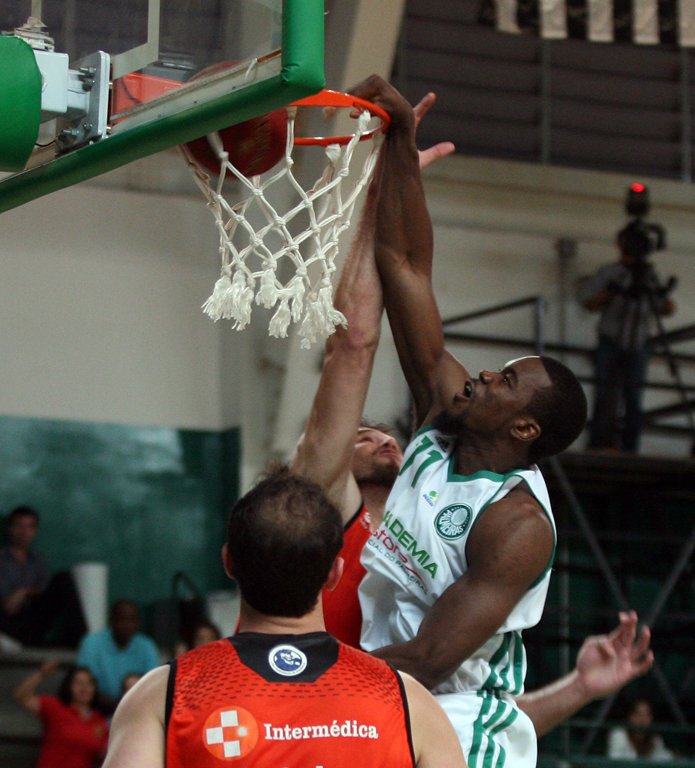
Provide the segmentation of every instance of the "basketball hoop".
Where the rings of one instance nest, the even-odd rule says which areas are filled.
[[[208,140],[219,160],[220,168],[216,183],[186,144],[181,147],[189,167],[215,219],[219,235],[221,275],[202,308],[212,320],[231,319],[236,330],[243,330],[250,323],[253,302],[264,307],[276,309],[269,323],[269,336],[285,338],[291,322],[298,323],[302,348],[309,348],[316,340],[328,337],[338,325],[346,326],[346,317],[333,308],[333,277],[340,236],[349,225],[356,201],[371,178],[381,141],[375,140],[389,125],[389,115],[376,105],[347,94],[326,90],[287,106],[287,127],[284,157],[263,176],[246,176],[229,160],[234,148],[224,146],[218,133],[209,134]],[[341,108],[360,114],[354,121],[354,131],[345,135],[322,137],[295,136],[295,120],[298,110],[306,107]],[[307,191],[292,174],[294,146],[322,146],[328,162],[322,174]],[[359,142],[374,140],[361,168],[349,185],[350,165]],[[222,195],[226,179],[237,180],[242,184],[241,200],[231,205]],[[283,282],[278,272],[293,271]]]

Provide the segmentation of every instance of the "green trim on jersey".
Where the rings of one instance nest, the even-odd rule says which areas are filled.
[[[469,475],[463,475],[456,472],[454,468],[455,464],[455,453],[452,453],[449,459],[447,482],[463,482],[472,481],[483,478],[492,480],[496,482],[504,482],[510,475],[516,473],[502,474],[487,470],[480,470]]]
[[[490,672],[483,685],[483,690],[490,692],[502,690],[513,695],[518,695],[523,691],[524,675],[524,652],[521,631],[511,631],[504,634],[498,648],[488,661]]]
[[[411,442],[422,433],[436,429],[431,423],[429,424],[423,424],[411,437],[409,442]]]
[[[531,496],[535,499],[550,522],[553,533],[553,546],[551,554],[547,563],[543,570],[539,575],[530,585],[526,591],[530,591],[543,581],[553,566],[557,549],[557,533],[553,518],[546,506],[534,493],[519,470],[515,470],[505,475],[497,475],[505,481],[511,477],[519,477],[520,481],[526,485]],[[497,495],[503,489],[499,488],[493,497],[485,504],[481,508],[473,524],[473,529],[489,506],[497,500]]]
[[[483,764],[484,768],[493,768],[491,767],[502,768],[506,763],[506,751],[502,746],[496,745],[494,739],[488,741],[488,748],[486,752]],[[511,726],[518,716],[518,711],[512,706],[505,703],[509,710],[505,718],[497,723],[493,728],[489,730],[488,736],[494,737],[495,735]],[[495,746],[498,746],[499,752],[496,760],[494,757]]]
[[[468,761],[469,768],[503,768],[506,763],[506,750],[495,742],[494,736],[509,727],[516,719],[518,715],[518,710],[512,703],[497,696],[492,692],[483,690],[478,692],[477,696],[485,699],[482,705],[478,716],[473,724],[473,736]]]
[[[512,663],[514,671],[515,689],[515,694],[518,695],[522,694],[526,675],[525,662],[526,664],[526,655],[521,631],[514,631],[516,638],[514,650],[514,658]]]

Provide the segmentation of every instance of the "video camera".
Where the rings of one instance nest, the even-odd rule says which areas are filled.
[[[634,182],[627,190],[626,211],[632,218],[628,223],[618,234],[618,244],[623,254],[631,256],[636,259],[646,259],[652,252],[662,250],[666,247],[666,231],[661,225],[653,223],[646,223],[642,218],[648,215],[650,207],[648,188],[643,184]]]
[[[633,257],[634,262],[630,265],[632,280],[629,289],[618,291],[634,298],[639,298],[646,293],[661,297],[668,296],[677,285],[677,279],[672,276],[661,286],[647,258],[652,252],[662,250],[666,247],[666,231],[660,224],[644,222],[643,217],[648,215],[650,206],[648,188],[640,183],[632,183],[628,189],[626,203],[626,211],[632,218],[618,234],[617,241],[622,254]]]

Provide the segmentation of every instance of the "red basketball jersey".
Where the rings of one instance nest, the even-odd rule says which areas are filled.
[[[253,766],[257,768],[352,768],[363,765],[372,768],[413,768],[414,762],[407,705],[400,676],[385,662],[334,641],[328,634],[322,632],[302,635],[274,635],[243,633],[190,651],[171,662],[166,710],[166,768],[216,768]]]
[[[358,512],[345,527],[343,546],[339,554],[344,560],[344,569],[342,577],[334,590],[323,589],[322,596],[324,619],[327,631],[344,643],[359,648],[362,617],[358,596],[358,587],[366,572],[360,561],[361,552],[370,535],[370,520],[367,508],[363,505]]]

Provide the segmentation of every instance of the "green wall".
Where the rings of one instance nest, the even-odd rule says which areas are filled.
[[[4,517],[15,506],[24,504],[36,507],[42,516],[36,547],[47,559],[52,569],[60,570],[82,561],[103,561],[109,565],[109,600],[125,596],[144,604],[169,597],[173,574],[184,570],[203,591],[211,591],[228,585],[218,556],[224,533],[226,511],[238,494],[239,440],[238,429],[218,432],[9,417],[0,417],[0,512]]]

